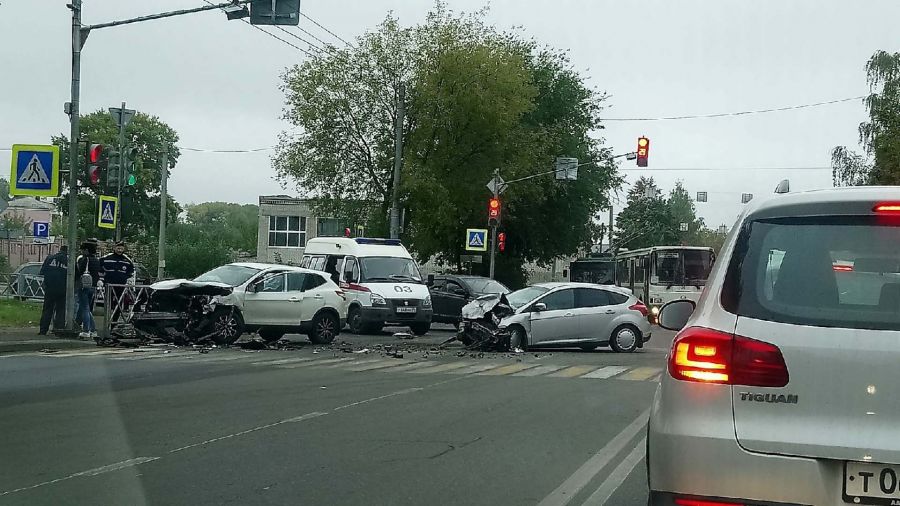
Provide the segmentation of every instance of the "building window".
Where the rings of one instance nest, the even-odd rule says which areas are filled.
[[[269,216],[269,223],[268,246],[273,247],[305,247],[306,237],[306,217],[296,216]]]
[[[319,218],[317,221],[317,237],[340,237],[344,235],[344,227],[339,219],[331,218]]]

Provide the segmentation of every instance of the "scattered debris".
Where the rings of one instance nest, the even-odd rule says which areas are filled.
[[[370,352],[369,348],[364,348],[359,350],[353,351],[353,353],[358,354],[367,354]]]
[[[389,357],[396,358],[400,359],[404,357],[404,354],[399,352],[393,351],[392,352],[388,352],[387,355]]]
[[[410,333],[406,332],[398,332],[394,334],[393,335],[393,336],[403,340],[410,340],[414,338],[414,335]]]
[[[257,339],[256,338],[240,343],[239,345],[242,349],[247,350],[262,350],[270,348],[262,339]]]
[[[320,389],[327,389],[327,387],[325,386],[320,386]]]
[[[461,341],[467,350],[494,351],[506,352],[510,351],[510,333],[507,329],[498,327],[502,319],[514,313],[514,311],[504,295],[487,295],[474,300],[463,307],[462,312],[463,321],[457,336],[442,343],[441,347],[455,340]],[[520,350],[515,353],[523,352]]]
[[[42,353],[56,353],[60,350],[56,349],[48,348],[44,348],[39,351]]]

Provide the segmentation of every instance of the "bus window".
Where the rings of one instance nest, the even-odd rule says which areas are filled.
[[[630,271],[630,259],[623,259],[618,261],[617,271],[618,270],[617,276],[620,286],[626,286],[630,285],[631,280]]]
[[[634,284],[643,284],[645,279],[645,266],[649,263],[645,261],[645,257],[638,257],[634,259]]]

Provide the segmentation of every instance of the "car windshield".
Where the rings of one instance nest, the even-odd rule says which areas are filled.
[[[704,285],[710,273],[714,256],[711,251],[705,250],[683,249],[685,250],[661,250],[655,252],[656,263],[655,268],[655,278],[651,278],[652,283],[666,285]]]
[[[480,294],[507,294],[511,291],[507,287],[500,283],[489,278],[461,278],[463,282],[467,285],[472,292]]]
[[[362,257],[360,260],[361,271],[362,277],[361,281],[366,282],[406,282],[421,283],[421,275],[414,261],[408,258],[396,257]]]
[[[532,301],[549,290],[550,289],[542,286],[530,286],[513,292],[506,295],[506,299],[512,307],[517,309]]]
[[[218,267],[195,278],[194,281],[219,282],[233,286],[237,286],[241,285],[247,281],[253,276],[261,271],[261,269],[240,265],[231,264]]]

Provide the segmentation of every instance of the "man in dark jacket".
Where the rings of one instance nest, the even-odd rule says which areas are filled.
[[[115,244],[113,252],[105,256],[100,259],[104,273],[104,283],[108,285],[112,285],[111,292],[111,301],[105,301],[105,304],[110,304],[113,309],[111,316],[111,321],[116,321],[120,313],[127,301],[123,300],[124,287],[116,285],[126,285],[135,271],[135,266],[131,259],[125,255],[126,245],[124,241],[120,241]]]
[[[95,290],[98,282],[103,274],[102,266],[97,255],[97,242],[93,238],[82,243],[82,254],[76,259],[76,292],[78,296],[78,304],[83,330],[79,335],[82,339],[90,338],[97,339],[96,326],[92,315]],[[83,283],[81,278],[85,275],[89,276],[90,283]]]
[[[59,252],[45,258],[39,274],[43,276],[44,299],[39,331],[40,335],[46,335],[50,329],[51,319],[56,332],[63,330],[65,326],[65,309],[67,274],[68,256],[67,245],[62,245]]]

